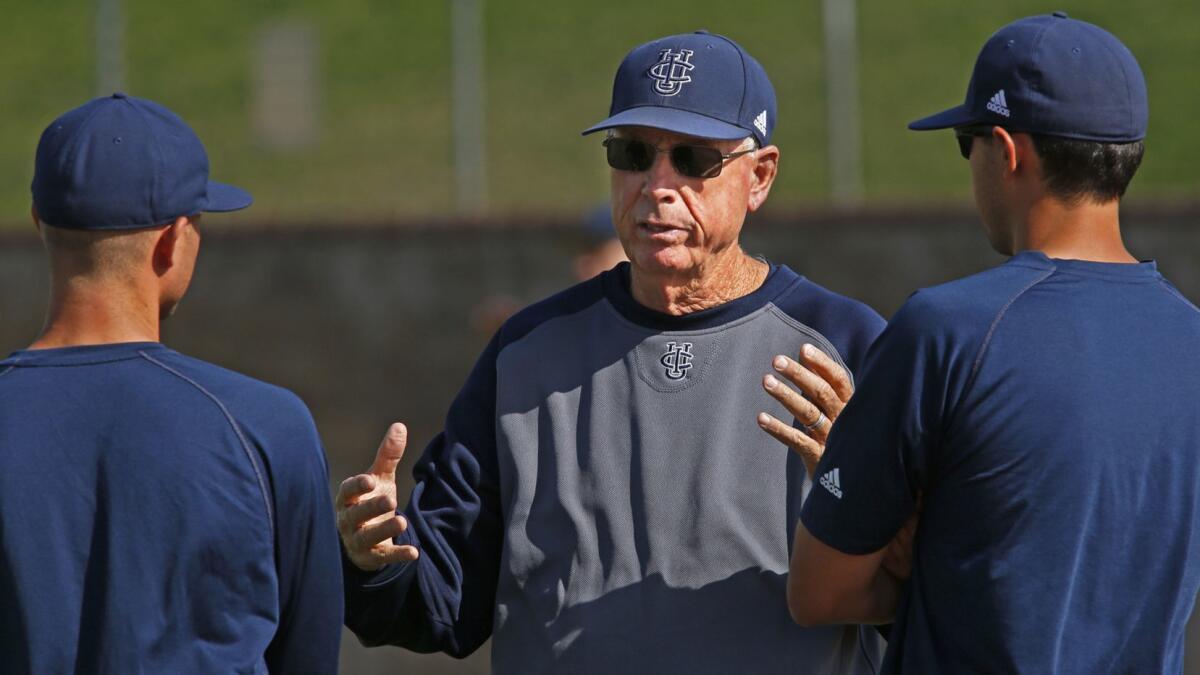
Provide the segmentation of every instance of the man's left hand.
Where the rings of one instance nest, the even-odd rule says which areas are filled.
[[[805,344],[801,351],[801,363],[781,355],[773,360],[774,370],[785,380],[799,388],[799,393],[774,374],[766,375],[763,380],[763,388],[791,413],[799,426],[794,427],[764,412],[758,414],[758,424],[765,431],[800,455],[810,475],[814,475],[817,464],[821,458],[830,429],[853,393],[853,386],[846,371],[830,357],[811,344]]]
[[[777,356],[773,361],[774,370],[799,389],[799,393],[772,374],[763,378],[763,388],[793,415],[799,428],[785,423],[764,412],[759,414],[758,423],[763,430],[802,456],[810,476],[815,476],[816,467],[823,454],[826,440],[832,426],[853,394],[853,386],[846,371],[831,358],[809,343],[801,349],[802,364],[783,356]],[[905,581],[910,577],[913,561],[913,540],[920,518],[921,498],[918,494],[917,508],[889,545],[881,562],[883,567],[898,580]]]

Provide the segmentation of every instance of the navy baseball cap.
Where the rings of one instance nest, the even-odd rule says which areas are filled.
[[[44,130],[37,148],[32,192],[34,204],[41,222],[56,227],[87,230],[114,230],[147,228],[168,223],[181,216],[243,209],[253,202],[251,195],[238,187],[209,181],[209,160],[200,139],[184,121],[168,109],[152,101],[118,94],[96,99],[61,115]]]
[[[776,119],[776,100],[774,90],[762,66],[732,39],[702,31],[661,38],[637,47],[623,59],[615,77],[609,118],[582,131],[583,135],[620,126],[644,126],[709,139],[735,140],[753,136],[762,147],[769,143]]]
[[[1023,18],[1002,28],[989,38],[978,55],[964,104],[908,124],[911,130],[930,130],[978,124],[990,124],[1024,132],[1084,140],[1117,143],[1140,141],[1146,136],[1148,109],[1146,87],[1142,72],[1132,53],[1112,34],[1092,24],[1069,18],[1063,11],[1047,15]]]

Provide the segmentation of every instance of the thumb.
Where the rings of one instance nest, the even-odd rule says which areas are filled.
[[[403,456],[407,440],[407,429],[403,423],[394,423],[390,427],[379,447],[369,473],[394,481],[395,472]]]

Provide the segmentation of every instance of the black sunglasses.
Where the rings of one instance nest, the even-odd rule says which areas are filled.
[[[995,125],[968,125],[970,126],[958,127],[954,129],[955,134],[962,157],[969,160],[973,144],[974,137],[990,137]]]
[[[684,176],[695,178],[711,178],[720,175],[724,161],[754,152],[755,148],[723,154],[719,149],[707,146],[682,144],[663,149],[643,141],[618,137],[609,137],[604,140],[603,144],[606,148],[608,165],[616,170],[641,172],[651,169],[658,152],[668,152],[671,164],[677,172]]]

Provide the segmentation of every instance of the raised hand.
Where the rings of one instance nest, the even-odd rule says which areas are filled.
[[[801,427],[794,427],[762,411],[758,416],[758,424],[763,430],[798,453],[804,461],[810,475],[814,474],[816,466],[822,456],[830,428],[853,394],[853,387],[846,371],[831,358],[812,345],[807,343],[800,352],[803,364],[781,355],[772,360],[775,370],[789,382],[799,388],[799,393],[774,375],[766,375],[763,380],[763,388],[784,406]]]
[[[368,472],[351,477],[341,483],[336,499],[337,522],[340,535],[348,556],[357,567],[366,571],[377,570],[388,564],[416,560],[420,554],[414,546],[395,544],[392,539],[407,530],[407,519],[395,513],[398,505],[395,473],[404,453],[407,440],[407,429],[403,424],[395,423],[389,429],[379,447],[374,461]]]

